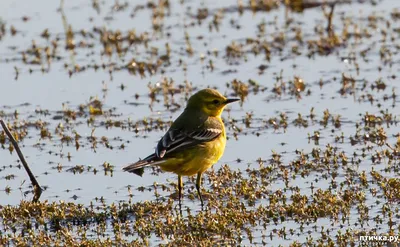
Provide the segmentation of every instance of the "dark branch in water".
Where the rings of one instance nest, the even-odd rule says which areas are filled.
[[[0,123],[2,126],[6,134],[10,140],[14,147],[17,153],[19,158],[23,165],[30,179],[34,189],[34,196],[33,201],[36,202],[40,198],[42,191],[42,189],[39,184],[35,177],[31,171],[28,164],[25,159],[22,152],[19,147],[17,142],[14,138],[12,134],[5,123],[2,119],[0,119]]]
[[[334,37],[334,33],[332,21],[333,20],[333,16],[335,7],[335,3],[334,3],[330,5],[331,9],[329,14],[328,17],[328,24],[326,30],[328,32],[328,36],[330,37]]]

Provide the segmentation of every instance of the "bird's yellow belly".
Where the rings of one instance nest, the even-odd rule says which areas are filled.
[[[178,157],[171,159],[160,165],[161,169],[165,171],[172,172],[181,175],[189,176],[204,172],[206,170],[216,163],[222,156],[224,152],[226,141],[225,132],[221,136],[214,140],[195,147],[189,150],[185,151],[192,155],[185,155],[185,159]]]

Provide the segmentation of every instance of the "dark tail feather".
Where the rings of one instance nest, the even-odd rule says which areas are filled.
[[[126,166],[121,169],[124,171],[125,171],[133,173],[137,175],[142,176],[144,172],[144,169],[145,167],[153,165],[154,162],[156,158],[155,154],[152,154],[144,159],[132,164]]]

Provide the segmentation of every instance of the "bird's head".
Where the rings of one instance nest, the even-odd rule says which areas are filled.
[[[225,97],[216,90],[212,89],[204,89],[199,91],[190,97],[186,108],[190,109],[194,109],[202,111],[210,116],[220,116],[226,105],[233,102],[239,101],[240,99],[231,99]]]

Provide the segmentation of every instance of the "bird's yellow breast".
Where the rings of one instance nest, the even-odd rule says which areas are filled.
[[[188,176],[194,175],[198,173],[202,173],[216,163],[222,156],[224,152],[226,143],[226,135],[224,128],[220,136],[213,140],[212,141],[203,143],[182,152],[182,155],[175,158],[169,159],[165,162],[159,165],[163,171],[173,172],[179,175],[183,175]]]

